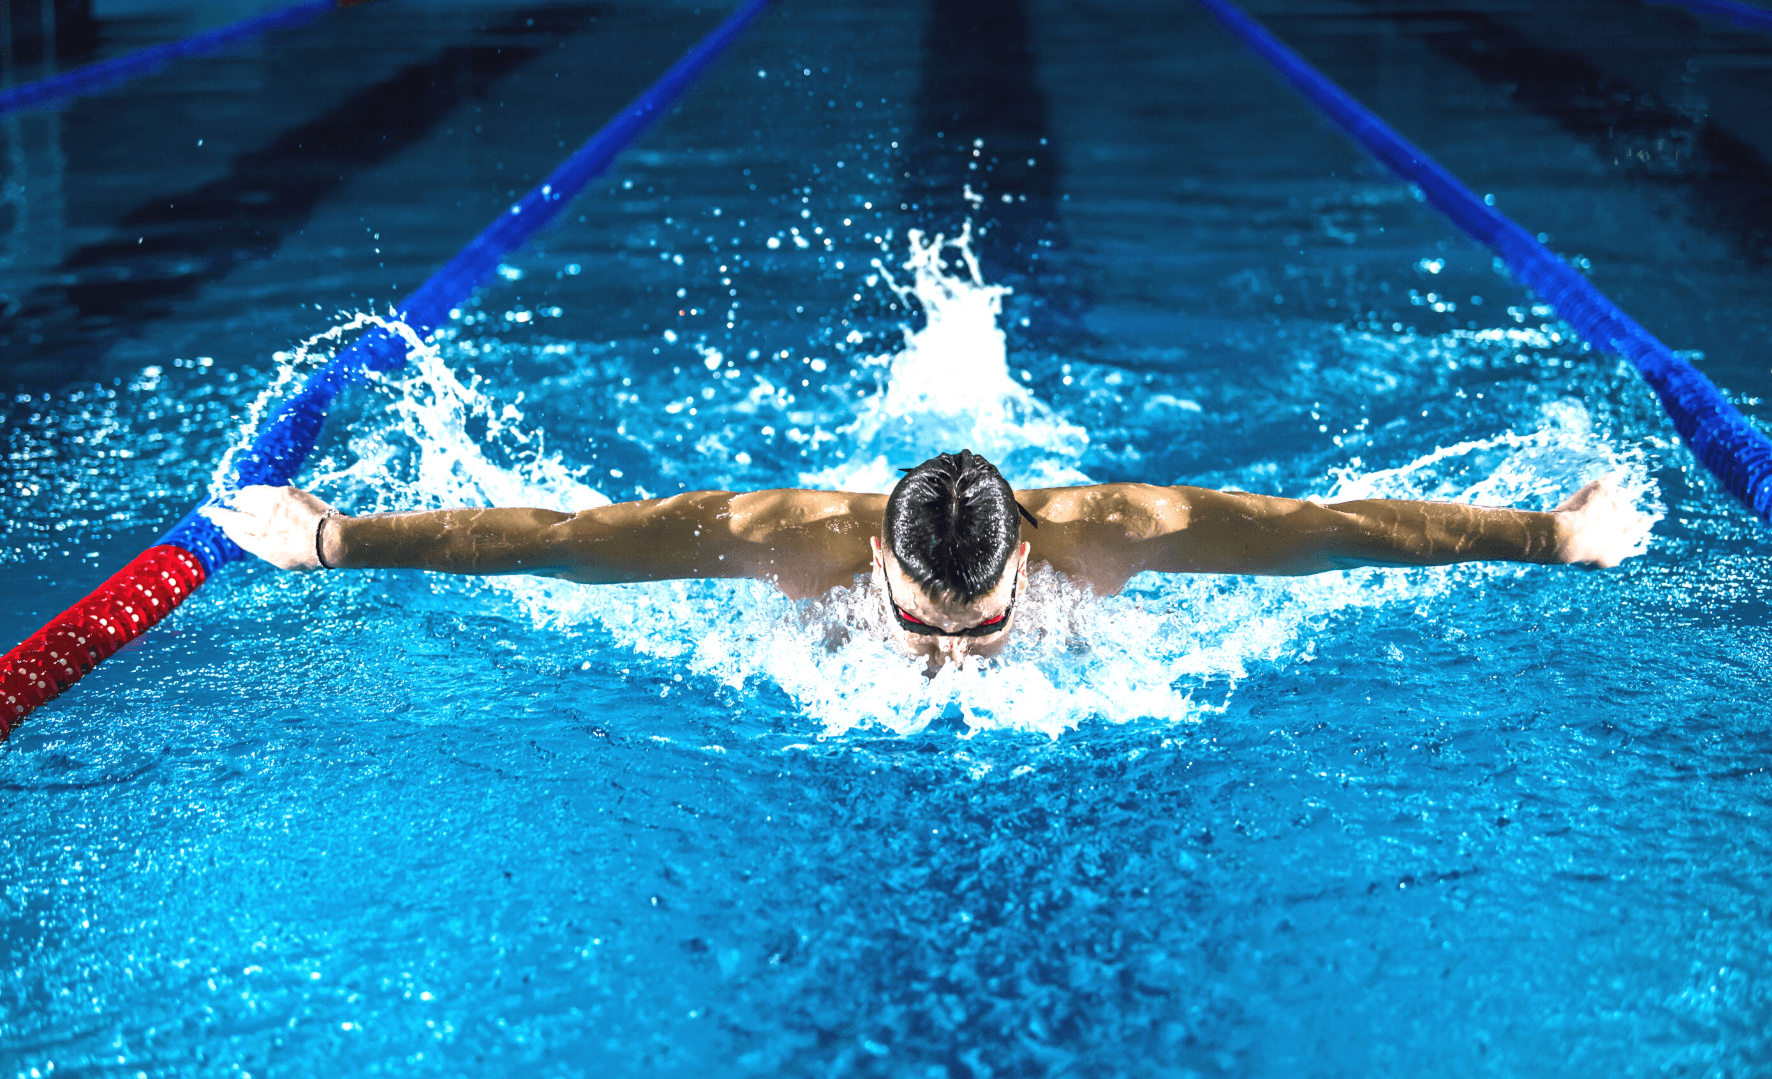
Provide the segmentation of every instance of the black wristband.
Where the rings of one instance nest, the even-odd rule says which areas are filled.
[[[328,564],[323,553],[323,538],[326,522],[338,514],[335,509],[329,509],[319,519],[316,527],[314,548],[317,561],[321,569],[328,570],[337,568]]]

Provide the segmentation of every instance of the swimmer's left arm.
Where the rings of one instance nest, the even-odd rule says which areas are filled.
[[[1375,499],[1330,504],[1202,488],[1116,484],[1067,492],[1032,492],[1037,507],[1057,568],[1089,580],[1099,592],[1112,592],[1139,571],[1298,575],[1364,566],[1422,566],[1486,560],[1611,566],[1637,552],[1651,523],[1608,479],[1584,487],[1553,512],[1538,512],[1450,503]],[[1036,539],[1035,558],[1042,558],[1041,541]]]
[[[1363,566],[1429,566],[1475,561],[1502,561],[1611,567],[1638,551],[1652,522],[1607,478],[1586,485],[1553,511],[1543,512],[1442,502],[1370,499],[1331,504],[1179,487],[1186,523],[1152,543],[1152,570],[1298,575]]]

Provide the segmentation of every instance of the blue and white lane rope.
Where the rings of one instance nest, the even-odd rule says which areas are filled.
[[[449,312],[493,276],[501,258],[553,221],[568,200],[611,164],[617,154],[658,121],[695,78],[767,7],[771,0],[749,0],[673,65],[661,77],[563,163],[541,184],[512,206],[397,307],[398,318],[423,338],[447,320]],[[396,370],[405,363],[407,346],[399,336],[378,328],[370,331],[309,377],[299,391],[284,401],[262,426],[250,448],[241,455],[232,486],[287,484],[299,470],[314,446],[331,403],[341,389],[370,371]],[[175,545],[199,557],[208,573],[244,554],[202,513],[193,510],[157,543]]]
[[[1728,21],[1743,29],[1772,31],[1772,11],[1731,0],[1648,0],[1653,3],[1687,8],[1694,13]]]
[[[302,3],[116,58],[88,65],[65,73],[0,91],[0,116],[23,109],[45,105],[56,100],[98,92],[155,71],[179,59],[206,54],[272,30],[307,25],[326,13],[367,0],[311,0]]]
[[[1696,456],[1726,488],[1763,520],[1772,520],[1772,442],[1730,403],[1712,382],[1641,327],[1585,279],[1520,226],[1484,202],[1438,164],[1227,0],[1199,0],[1221,23],[1270,63],[1322,112],[1396,174],[1418,186],[1428,202],[1451,218],[1464,232],[1495,250],[1516,278],[1539,295],[1595,349],[1624,354],[1654,391],[1675,427]]]

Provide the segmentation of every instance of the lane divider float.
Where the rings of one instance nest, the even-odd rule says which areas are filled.
[[[163,537],[101,586],[0,659],[0,739],[7,738],[23,719],[164,618],[220,568],[245,556],[212,521],[194,509]],[[617,154],[655,124],[682,93],[772,1],[749,0],[686,53],[653,84],[398,306],[397,318],[423,339],[448,320],[448,312],[494,276],[500,260],[556,218],[566,203],[612,163]],[[331,403],[341,390],[368,372],[399,369],[406,361],[407,343],[395,333],[376,327],[307,378],[301,388],[278,406],[237,462],[232,487],[288,484],[312,451]]]
[[[1714,383],[1643,328],[1576,271],[1515,222],[1499,212],[1228,0],[1197,0],[1228,29],[1276,69],[1298,92],[1396,175],[1415,184],[1425,198],[1468,235],[1493,249],[1517,279],[1535,292],[1594,349],[1624,355],[1650,385],[1687,446],[1724,487],[1763,521],[1772,521],[1772,441],[1728,400]]]
[[[365,3],[370,0],[312,0],[170,42],[0,91],[0,116],[67,98],[99,92],[160,69],[177,60],[207,54],[273,30],[303,26],[332,11]]]
[[[1733,0],[1648,0],[1652,3],[1683,7],[1695,13],[1729,21],[1739,28],[1755,30],[1772,31],[1772,11]]]

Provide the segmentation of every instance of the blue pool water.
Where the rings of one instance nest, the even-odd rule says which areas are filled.
[[[1021,640],[994,667],[928,680],[884,649],[865,593],[796,607],[749,582],[606,587],[384,573],[297,577],[236,565],[0,746],[0,1075],[780,1075],[983,1076],[1760,1075],[1772,1068],[1767,533],[1700,471],[1630,370],[1594,354],[1186,4],[1022,0],[814,5],[788,0],[403,373],[347,394],[302,482],[349,510],[514,502],[570,508],[696,487],[885,487],[898,466],[969,445],[1024,485],[1137,479],[1327,497],[1375,494],[1545,506],[1609,469],[1659,517],[1648,551],[1613,572],[1489,566],[1280,579],[1143,577],[1105,601],[1036,574]],[[692,2],[374,4],[72,104],[4,119],[4,408],[0,620],[8,648],[101,581],[196,503],[274,393],[414,286],[724,14]],[[1254,13],[1589,276],[1765,424],[1772,280],[1772,41],[1629,0],[1522,6],[1267,0]],[[179,15],[94,0],[89,59],[242,16],[241,6]]]

